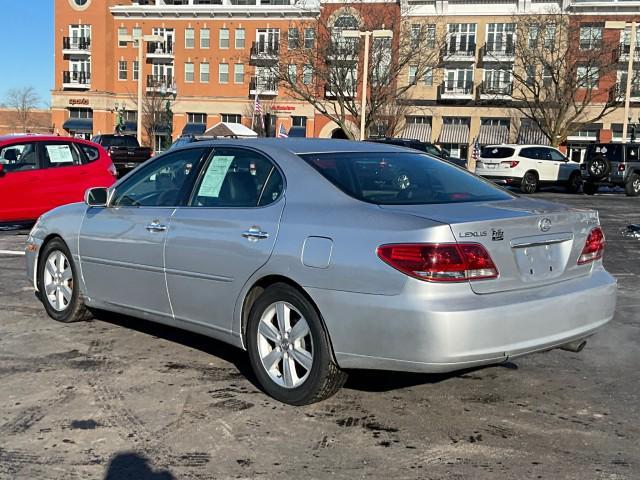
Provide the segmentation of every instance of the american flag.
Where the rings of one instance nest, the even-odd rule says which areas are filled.
[[[283,124],[281,123],[277,134],[277,138],[288,138],[288,135],[285,128]]]
[[[478,137],[476,137],[473,144],[472,157],[473,161],[475,162],[478,160],[480,152],[480,146],[478,141]]]

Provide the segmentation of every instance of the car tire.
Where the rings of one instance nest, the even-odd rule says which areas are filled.
[[[598,185],[590,182],[584,182],[582,188],[583,186],[583,192],[587,195],[594,195],[598,190]]]
[[[636,196],[640,195],[640,175],[636,173],[632,173],[628,178],[625,184],[625,192],[627,196]]]
[[[611,164],[609,160],[604,157],[599,155],[595,157],[591,158],[587,161],[586,168],[588,174],[592,179],[597,181],[603,179],[608,176],[608,175],[611,170]]]
[[[566,188],[569,193],[578,193],[582,184],[582,180],[581,175],[579,171],[574,171],[570,176],[568,180]]]
[[[527,171],[524,175],[521,181],[520,188],[521,192],[525,194],[531,194],[535,193],[538,189],[539,185],[538,176],[535,171]]]
[[[260,384],[266,393],[281,402],[293,405],[305,405],[317,402],[330,397],[340,389],[346,380],[347,374],[338,368],[334,360],[330,341],[319,314],[310,301],[299,291],[284,283],[278,283],[269,287],[257,298],[250,311],[246,331],[246,343],[252,368]]]
[[[43,246],[38,264],[37,279],[37,284],[40,298],[48,315],[54,320],[64,323],[70,323],[89,320],[92,316],[91,312],[87,309],[79,292],[78,273],[70,251],[64,241],[59,238],[54,238]]]

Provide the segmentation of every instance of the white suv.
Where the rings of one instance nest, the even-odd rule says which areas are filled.
[[[576,193],[580,189],[581,183],[580,164],[567,159],[559,150],[552,147],[537,145],[490,145],[482,148],[479,159],[476,163],[476,174],[500,184],[507,185],[519,186],[522,192],[527,194],[536,192],[541,185],[564,185],[570,193]]]

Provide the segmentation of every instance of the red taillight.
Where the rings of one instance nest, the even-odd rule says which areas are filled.
[[[378,247],[376,255],[391,266],[408,275],[421,280],[436,282],[450,282],[496,278],[498,274],[497,269],[487,251],[482,245],[473,243],[462,243],[458,244],[399,244],[385,245]]]
[[[605,238],[602,229],[599,227],[595,227],[590,232],[588,236],[584,247],[578,260],[577,264],[584,264],[592,262],[598,259],[602,258],[605,245]]]
[[[511,168],[515,168],[519,163],[519,161],[504,161],[499,164],[503,167]]]

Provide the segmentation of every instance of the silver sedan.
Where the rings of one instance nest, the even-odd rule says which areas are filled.
[[[502,362],[518,356],[559,347],[579,351],[586,338],[609,321],[615,311],[616,281],[602,267],[604,240],[597,213],[516,196],[449,163],[411,150],[387,145],[334,140],[254,139],[194,143],[150,160],[111,187],[88,190],[84,203],[65,205],[42,216],[32,230],[27,243],[27,272],[48,314],[57,321],[72,322],[89,318],[93,309],[113,311],[201,333],[247,350],[255,373],[265,392],[286,403],[301,405],[325,399],[342,387],[349,369],[380,369],[419,372],[442,372]]]

